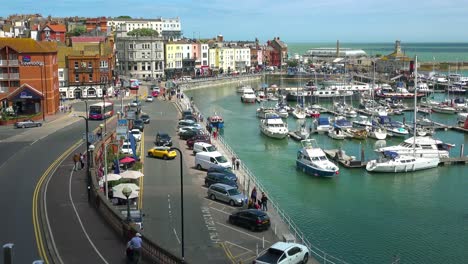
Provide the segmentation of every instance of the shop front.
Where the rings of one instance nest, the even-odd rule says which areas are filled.
[[[8,95],[4,103],[4,110],[1,114],[1,124],[10,124],[16,122],[16,120],[25,118],[32,119],[38,119],[43,118],[43,111],[42,103],[44,98],[42,93],[34,88],[27,84],[23,84],[23,85]]]

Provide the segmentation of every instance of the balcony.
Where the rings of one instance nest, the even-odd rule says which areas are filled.
[[[19,64],[18,60],[0,60],[0,66],[18,66]]]

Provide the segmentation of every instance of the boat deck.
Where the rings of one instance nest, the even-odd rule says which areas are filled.
[[[355,158],[344,154],[339,159],[337,154],[339,150],[337,149],[330,149],[328,150],[324,149],[325,154],[332,160],[339,162],[341,165],[347,168],[361,168],[366,166],[367,165],[367,161],[356,160]]]

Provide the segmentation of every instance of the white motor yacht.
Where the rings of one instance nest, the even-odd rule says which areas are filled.
[[[256,97],[254,92],[253,89],[249,88],[245,88],[241,97],[241,101],[244,103],[255,103],[256,101]]]
[[[266,113],[265,119],[262,119],[260,123],[260,128],[261,132],[267,136],[278,139],[282,139],[287,137],[289,132],[287,126],[279,116],[275,113]]]
[[[319,147],[314,139],[301,140],[302,148],[298,151],[297,155],[296,164],[297,169],[301,170],[305,173],[315,176],[326,177],[333,177],[339,174],[339,168],[332,162],[327,159],[326,155],[323,150]]]
[[[367,116],[361,116],[363,115],[359,116],[358,115],[357,119],[352,122],[354,126],[359,127],[371,127],[372,125],[372,123]]]
[[[298,119],[305,119],[307,115],[306,114],[306,113],[303,108],[298,105],[299,106],[296,106],[292,113],[293,116]]]
[[[387,133],[385,129],[379,126],[370,126],[372,127],[367,127],[368,135],[368,137],[373,138],[378,140],[382,140],[386,139],[387,135]]]
[[[389,151],[394,152],[400,155],[413,155],[413,153],[418,157],[422,157],[435,158],[433,157],[442,158],[449,158],[449,149],[455,145],[443,143],[442,141],[428,136],[417,136],[416,138],[412,137],[405,140],[398,145],[394,146],[390,146],[377,149],[374,151],[380,152]],[[414,150],[413,147],[415,141]]]

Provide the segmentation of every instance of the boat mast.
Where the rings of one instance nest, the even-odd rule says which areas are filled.
[[[415,85],[414,92],[414,117],[413,138],[413,156],[416,157],[415,150],[417,130],[416,132],[416,126],[417,120],[416,122],[417,114],[417,94],[418,84],[417,86],[418,80],[418,74],[417,70],[418,66],[417,56],[415,56],[415,67],[414,76],[415,74],[414,81]]]

